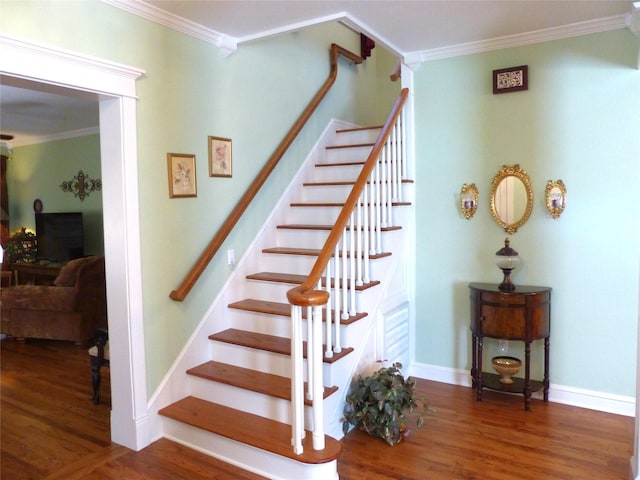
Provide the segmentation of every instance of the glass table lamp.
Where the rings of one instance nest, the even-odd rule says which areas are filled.
[[[509,292],[514,291],[516,287],[511,281],[510,277],[511,271],[517,267],[520,262],[520,259],[517,252],[509,246],[510,241],[507,237],[505,240],[505,246],[496,252],[495,259],[496,265],[502,270],[504,275],[502,283],[497,287],[502,291]]]

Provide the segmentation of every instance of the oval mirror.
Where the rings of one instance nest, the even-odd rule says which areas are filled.
[[[494,178],[491,186],[490,199],[490,206],[492,215],[498,224],[509,234],[514,234],[527,220],[531,213],[533,205],[533,194],[528,174],[517,165],[509,166],[505,165]]]

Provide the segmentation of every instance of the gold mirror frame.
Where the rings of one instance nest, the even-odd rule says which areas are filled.
[[[496,222],[501,227],[508,233],[512,234],[516,233],[519,228],[526,223],[533,209],[533,193],[530,180],[528,174],[517,164],[512,166],[504,165],[494,178],[491,185],[490,200],[490,205],[491,213]],[[497,208],[496,195],[499,187],[503,181],[509,177],[514,177],[520,180],[524,187],[524,191],[526,202],[522,216],[510,223],[506,220],[500,217]]]
[[[550,180],[547,183],[545,190],[545,200],[546,208],[552,217],[556,220],[561,215],[566,205],[566,195],[567,191],[566,187],[561,179],[556,181]]]
[[[469,220],[474,216],[477,210],[479,197],[479,192],[474,182],[470,185],[464,184],[461,189],[460,196],[460,208],[465,218]]]

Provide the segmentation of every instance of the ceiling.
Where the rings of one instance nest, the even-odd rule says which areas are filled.
[[[529,32],[628,13],[631,9],[632,1],[596,0],[427,0],[239,0],[147,0],[140,2],[135,3],[146,3],[213,30],[236,38],[239,43],[261,37],[268,32],[288,30],[292,26],[314,23],[314,19],[331,19],[346,15],[377,36],[378,40],[402,54]]]
[[[235,39],[240,48],[245,42],[323,22],[339,20],[363,30],[380,44],[400,55],[422,53],[550,29],[628,14],[634,2],[609,0],[469,0],[465,1],[449,0],[345,0],[341,1],[323,0],[145,0],[102,0],[108,3],[166,24],[184,24]],[[99,126],[97,97],[62,90],[0,76],[0,133],[15,135],[12,146],[32,143],[38,137],[49,137]]]

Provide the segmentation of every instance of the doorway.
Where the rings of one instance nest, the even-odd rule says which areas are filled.
[[[144,431],[148,423],[144,348],[138,205],[138,190],[135,83],[144,71],[102,60],[27,42],[10,37],[0,36],[1,74],[41,85],[48,85],[73,91],[94,93],[99,103],[101,172],[103,191],[103,225],[108,225],[104,237],[109,316],[112,396],[111,427],[111,440],[137,451],[147,445],[151,436]]]

